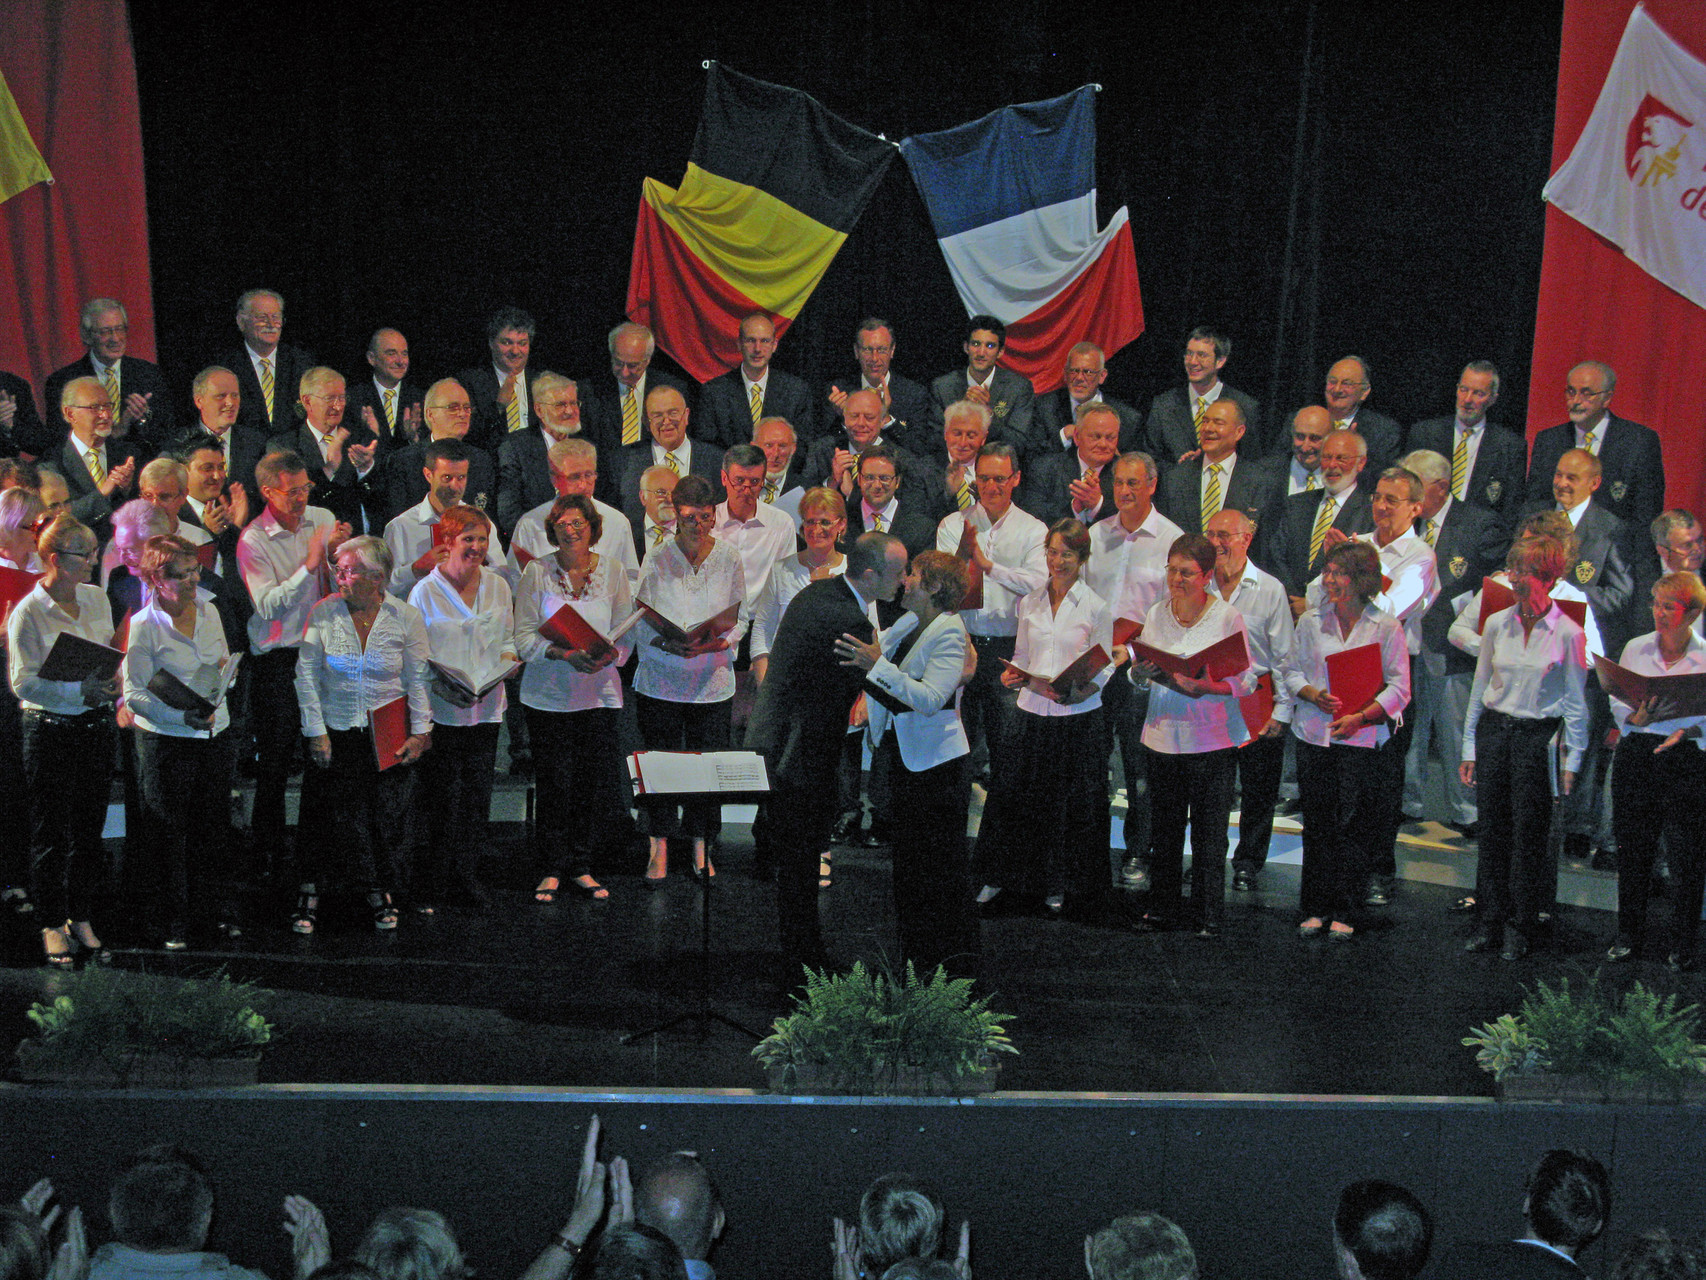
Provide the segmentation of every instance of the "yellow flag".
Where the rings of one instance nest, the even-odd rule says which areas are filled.
[[[0,73],[0,203],[39,182],[53,182],[53,177],[31,136],[2,73]]]

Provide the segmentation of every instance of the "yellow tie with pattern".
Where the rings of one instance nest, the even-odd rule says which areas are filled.
[[[118,367],[114,365],[108,367],[103,379],[104,386],[112,406],[115,421],[122,416],[122,407],[118,374]]]
[[[752,384],[750,388],[749,404],[753,427],[757,428],[761,419],[763,398],[761,388],[756,384]]]
[[[86,467],[97,489],[104,481],[108,472],[102,462],[98,448],[89,451],[85,456]]]
[[[668,535],[668,531],[661,525],[654,525],[652,532],[652,546],[655,547],[662,544],[666,539]]]
[[[1222,499],[1221,482],[1220,478],[1222,469],[1221,464],[1216,463],[1209,466],[1203,489],[1201,505],[1201,525],[1205,529],[1210,519],[1221,509]]]
[[[1436,541],[1438,529],[1438,521],[1433,518],[1429,518],[1426,523],[1424,534],[1425,540],[1430,547],[1436,546]]]
[[[396,388],[384,390],[383,397],[383,411],[385,416],[387,430],[394,435],[396,430],[396,419],[395,410]]]
[[[1206,415],[1206,411],[1209,403],[1205,400],[1198,400],[1193,419],[1193,428],[1200,441],[1200,429]]]
[[[1584,444],[1584,448],[1591,453],[1595,451],[1595,446],[1598,436],[1597,430],[1590,430],[1586,435]]]
[[[273,418],[275,405],[275,382],[271,358],[263,358],[260,362],[260,382],[269,424]]]
[[[626,445],[638,444],[640,437],[640,414],[634,390],[630,388],[625,390],[622,409],[622,423],[621,444]]]
[[[663,465],[673,473],[678,476],[681,474],[680,465],[675,455],[671,452],[666,452],[663,458]]]
[[[963,478],[956,492],[955,498],[957,508],[962,512],[970,509],[975,501],[971,477],[968,472]]]
[[[761,500],[766,503],[774,503],[776,497],[780,479],[767,477],[761,495]]]
[[[1311,472],[1306,479],[1305,485],[1302,491],[1307,492],[1313,491],[1320,488],[1320,480],[1318,472]]]
[[[886,528],[883,515],[879,512],[872,512],[872,530],[879,533],[886,532]]]
[[[515,432],[521,430],[524,424],[521,409],[521,398],[519,386],[514,386],[512,396],[505,408],[507,432]],[[518,381],[513,374],[511,378],[512,383]]]
[[[1309,571],[1311,575],[1319,558],[1326,531],[1332,526],[1339,503],[1331,493],[1324,493],[1311,534],[1309,557]]]
[[[1451,491],[1454,498],[1461,501],[1464,497],[1464,493],[1469,467],[1467,445],[1469,430],[1465,428],[1459,430],[1451,461]]]

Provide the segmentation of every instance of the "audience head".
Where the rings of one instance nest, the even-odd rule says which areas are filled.
[[[950,461],[959,466],[972,465],[978,452],[987,442],[992,416],[988,405],[962,399],[949,405],[944,412],[944,439]]]
[[[842,496],[836,489],[819,486],[806,490],[799,503],[800,532],[809,549],[821,552],[832,552],[846,530],[846,505]]]
[[[1654,584],[1651,590],[1655,611],[1655,625],[1659,624],[1661,604],[1667,602],[1672,606],[1666,625],[1673,621],[1682,626],[1692,626],[1706,606],[1706,586],[1696,574],[1684,571],[1662,575]]]
[[[345,540],[339,545],[336,560],[339,570],[347,567],[355,569],[377,583],[382,587],[389,579],[395,567],[394,555],[383,539],[374,535],[358,535]]]
[[[963,345],[971,370],[981,375],[993,369],[1005,345],[1006,326],[997,318],[991,315],[981,314],[972,316],[967,323],[965,340]]]
[[[667,526],[675,521],[673,495],[679,481],[678,475],[667,467],[653,466],[645,469],[640,476],[640,488],[639,497],[644,510],[654,523]]]
[[[900,485],[897,457],[894,450],[885,443],[878,442],[866,448],[860,456],[857,468],[857,481],[862,499],[874,510],[881,511],[893,498]]]
[[[1325,387],[1326,406],[1336,422],[1343,422],[1353,417],[1359,407],[1368,397],[1372,388],[1371,372],[1367,362],[1359,356],[1349,355],[1338,360],[1328,370]]]
[[[427,483],[430,502],[434,509],[441,511],[462,501],[468,481],[472,455],[470,448],[463,440],[455,437],[430,440],[423,450],[423,475]]]
[[[406,376],[410,366],[410,356],[407,340],[401,332],[393,328],[380,328],[372,335],[366,351],[366,360],[379,382],[387,388],[395,388]]]
[[[486,335],[494,365],[507,376],[520,375],[525,369],[530,353],[531,342],[535,334],[535,323],[533,317],[521,309],[506,305],[493,313],[486,324]]]
[[[743,318],[739,327],[738,343],[742,358],[742,364],[748,375],[755,379],[761,376],[768,365],[778,344],[775,326],[769,315],[762,312],[754,312]]]
[[[1367,462],[1367,441],[1358,431],[1336,428],[1324,438],[1319,451],[1320,468],[1324,484],[1329,490],[1340,492],[1354,482]]]
[[[344,377],[335,370],[324,366],[316,366],[302,375],[299,388],[299,403],[309,425],[322,434],[328,434],[337,428],[342,422],[347,403]]]
[[[1246,426],[1242,409],[1230,396],[1221,396],[1205,410],[1197,432],[1205,464],[1221,461],[1235,452],[1245,433]]]
[[[974,465],[974,484],[978,500],[992,520],[1001,518],[1011,506],[1014,492],[1022,478],[1016,452],[1012,446],[1003,442],[985,443],[978,451]]]
[[[0,458],[0,493],[15,488],[34,490],[40,489],[40,472],[35,464],[16,458]]]
[[[752,518],[756,510],[766,474],[766,459],[762,450],[751,444],[737,444],[729,448],[724,455],[722,465],[722,479],[730,514],[743,520]]]
[[[895,348],[894,327],[886,320],[870,317],[862,321],[855,335],[855,355],[865,379],[875,385],[881,385],[888,376]]]
[[[1602,464],[1597,456],[1585,449],[1573,448],[1561,455],[1555,467],[1552,485],[1554,497],[1561,511],[1567,512],[1590,500],[1602,483]]]
[[[899,1261],[882,1273],[880,1280],[961,1280],[960,1273],[952,1263],[942,1259],[931,1259],[907,1258]]]
[[[1248,562],[1248,553],[1258,526],[1243,510],[1225,506],[1211,518],[1205,527],[1204,535],[1216,548],[1216,573],[1228,580],[1234,574],[1241,574]]]
[[[270,357],[279,343],[284,322],[285,302],[281,295],[275,291],[266,289],[253,289],[244,292],[238,299],[235,321],[248,347],[258,356]]]
[[[20,533],[28,536],[31,549],[35,544],[34,529],[45,514],[46,508],[39,494],[29,489],[20,487],[7,489],[0,493],[0,541],[8,535]]]
[[[377,1216],[356,1248],[354,1258],[377,1274],[381,1280],[456,1280],[468,1274],[460,1248],[447,1220],[436,1211],[414,1208],[390,1208]]]
[[[1215,563],[1216,553],[1213,543],[1203,535],[1187,533],[1174,540],[1169,549],[1169,567],[1175,559],[1183,558],[1192,562],[1202,574],[1206,575],[1212,572]]]
[[[1100,402],[1093,402],[1080,408],[1074,430],[1074,438],[1079,456],[1086,466],[1098,469],[1112,461],[1119,453],[1120,420],[1116,411]]]
[[[1579,364],[1569,371],[1566,382],[1566,404],[1569,420],[1579,429],[1591,429],[1598,426],[1608,409],[1616,385],[1616,374],[1610,366],[1599,361],[1589,360]]]
[[[97,448],[113,436],[117,412],[102,382],[94,377],[79,377],[69,381],[62,390],[60,410],[73,435],[88,448]]]
[[[1051,576],[1068,576],[1075,582],[1090,557],[1091,545],[1089,531],[1083,523],[1071,516],[1054,521],[1048,528],[1045,539],[1045,560]]]
[[[219,437],[198,430],[176,446],[175,455],[185,466],[188,496],[203,504],[223,495],[227,484],[226,461]]]
[[[1342,1190],[1333,1219],[1334,1241],[1342,1280],[1412,1280],[1426,1264],[1432,1241],[1432,1221],[1425,1207],[1413,1193],[1395,1184],[1378,1180],[1363,1180],[1351,1184]],[[1347,544],[1368,547],[1367,543]]]
[[[656,345],[654,335],[645,326],[625,321],[610,331],[607,342],[612,362],[612,371],[618,383],[627,389],[635,388],[646,373]]]
[[[172,588],[167,579],[177,579],[192,583],[199,580],[199,564],[194,544],[176,534],[160,534],[148,538],[135,555],[135,572],[149,590],[157,595],[163,592],[171,593]]]
[[[214,1194],[206,1169],[197,1156],[182,1147],[166,1144],[148,1147],[129,1158],[121,1168],[110,1190],[108,1211],[115,1238],[120,1243],[141,1251],[167,1253],[200,1251],[205,1245],[213,1218]]]
[[[1568,549],[1562,541],[1553,536],[1538,534],[1519,537],[1513,542],[1507,554],[1506,569],[1513,582],[1519,576],[1540,579],[1549,586],[1561,577],[1569,563]]]
[[[16,1204],[0,1204],[0,1280],[44,1280],[51,1260],[50,1245],[36,1215]]]
[[[1533,512],[1519,521],[1516,532],[1517,539],[1535,535],[1542,535],[1555,538],[1566,548],[1567,560],[1573,564],[1579,550],[1579,542],[1566,513],[1556,510]]]
[[[1402,467],[1387,467],[1380,473],[1371,505],[1376,537],[1384,544],[1403,534],[1411,531],[1422,504],[1424,485],[1417,475]]]
[[[1582,1249],[1593,1243],[1604,1231],[1610,1211],[1609,1173],[1598,1160],[1576,1151],[1553,1148],[1543,1154],[1528,1177],[1523,1215],[1537,1238],[1573,1257]]]
[[[1229,357],[1232,346],[1230,338],[1207,326],[1198,326],[1188,335],[1183,358],[1188,381],[1202,393],[1212,388]]]
[[[911,1174],[897,1173],[879,1176],[862,1194],[859,1213],[859,1244],[866,1272],[880,1274],[904,1258],[934,1259],[939,1254],[944,1224],[944,1207],[935,1187]]]
[[[1115,507],[1125,517],[1133,522],[1132,527],[1146,519],[1152,507],[1157,481],[1157,471],[1155,461],[1148,453],[1133,451],[1120,456],[1113,466],[1113,488]]]
[[[1706,538],[1699,523],[1692,513],[1682,509],[1672,509],[1664,511],[1652,522],[1651,533],[1662,567],[1668,572],[1684,571],[1698,573],[1706,556]]]
[[[547,518],[545,531],[547,539],[552,546],[562,547],[567,530],[563,527],[566,521],[573,523],[571,513],[577,514],[585,523],[587,531],[586,544],[589,548],[596,546],[602,537],[603,529],[603,519],[589,494],[569,493],[558,497],[553,503]]]
[[[1323,562],[1323,576],[1331,569],[1347,578],[1356,601],[1364,607],[1380,592],[1382,575],[1378,553],[1371,543],[1360,541],[1349,541],[1338,545],[1327,552]]]
[[[423,399],[423,419],[433,440],[448,438],[462,439],[467,436],[472,422],[472,403],[465,388],[454,379],[447,378],[434,383],[427,391]]]
[[[855,540],[846,557],[845,574],[866,600],[893,601],[907,566],[906,549],[899,539],[887,533],[867,532]]]
[[[1401,468],[1415,475],[1423,486],[1417,518],[1421,520],[1432,519],[1442,509],[1451,493],[1451,463],[1442,453],[1424,449],[1412,451],[1401,460]]]
[[[697,1158],[685,1153],[673,1153],[649,1168],[634,1189],[635,1220],[660,1232],[672,1241],[686,1259],[705,1261],[713,1245],[723,1230],[725,1219],[718,1192],[707,1170]]]
[[[45,466],[38,466],[39,483],[36,489],[48,514],[62,513],[69,507],[70,499],[68,486],[63,476],[57,471]]]
[[[1499,371],[1491,361],[1477,360],[1469,363],[1463,370],[1456,388],[1456,417],[1463,425],[1473,428],[1484,420],[1488,411],[1498,398],[1500,383]]]
[[[127,350],[128,318],[125,307],[118,300],[102,297],[85,302],[80,314],[80,338],[87,349],[105,365],[113,365],[123,357]]]
[[[1167,1218],[1150,1212],[1120,1217],[1085,1239],[1085,1264],[1091,1280],[1196,1280],[1198,1272],[1195,1254],[1184,1232]]]
[[[234,373],[222,366],[208,366],[196,376],[192,384],[192,398],[200,416],[201,425],[216,436],[223,435],[235,423],[241,404],[240,386]]]
[[[137,483],[139,496],[166,513],[175,524],[188,495],[188,471],[182,463],[171,457],[163,455],[152,460],[138,472]]]
[[[840,405],[843,423],[848,438],[856,450],[862,450],[877,439],[887,412],[881,398],[876,392],[862,389],[849,394]]]
[[[681,1252],[666,1235],[652,1227],[637,1222],[607,1228],[600,1237],[595,1250],[583,1256],[576,1270],[576,1280],[686,1280],[687,1270]]]
[[[1684,1239],[1674,1238],[1662,1228],[1650,1228],[1637,1233],[1622,1250],[1611,1271],[1611,1280],[1706,1280],[1706,1251],[1698,1238]]]
[[[269,510],[277,520],[291,530],[295,529],[304,515],[312,489],[304,459],[293,451],[285,450],[266,454],[256,465],[256,479]]]

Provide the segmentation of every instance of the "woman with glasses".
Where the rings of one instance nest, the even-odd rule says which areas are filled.
[[[76,946],[86,947],[98,961],[105,962],[106,951],[89,922],[103,864],[102,837],[116,741],[113,708],[121,692],[117,673],[106,679],[92,673],[80,681],[43,680],[39,673],[60,634],[71,634],[104,646],[114,640],[112,613],[105,594],[92,581],[100,549],[92,531],[73,517],[61,515],[42,533],[39,546],[44,575],[13,611],[8,624],[8,668],[22,712],[24,780],[30,813],[32,894],[43,922],[43,948],[50,967],[70,967]]]

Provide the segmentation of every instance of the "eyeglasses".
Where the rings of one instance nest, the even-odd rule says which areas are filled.
[[[102,339],[112,338],[125,335],[128,330],[128,324],[118,324],[90,330],[91,336]]]
[[[92,549],[85,551],[77,551],[66,548],[62,548],[57,550],[54,554],[64,557],[73,557],[86,560],[91,559],[96,555],[96,550]]]
[[[686,419],[686,409],[676,408],[667,410],[647,411],[647,420],[653,422],[665,421],[675,423]]]
[[[263,488],[264,492],[279,494],[288,498],[306,497],[311,495],[314,486],[312,481],[304,485],[287,488]]]
[[[105,402],[86,404],[73,404],[66,407],[70,408],[87,411],[98,417],[105,415],[110,416],[113,412],[112,404]]]

